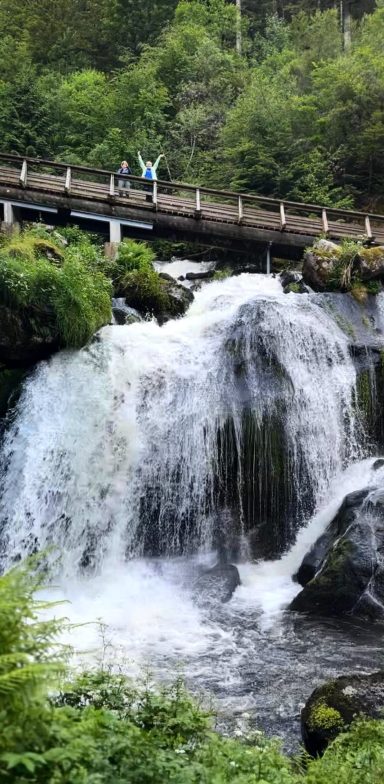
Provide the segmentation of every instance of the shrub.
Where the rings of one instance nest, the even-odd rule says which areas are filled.
[[[120,246],[116,260],[111,269],[111,274],[116,295],[126,297],[129,305],[141,311],[157,314],[163,310],[170,309],[171,304],[166,289],[166,284],[160,277],[153,267],[154,255],[152,249],[143,243],[139,243],[131,240],[125,240]]]
[[[98,328],[110,321],[112,285],[103,273],[103,260],[99,249],[82,235],[80,244],[71,246],[63,251],[54,244],[40,236],[36,237],[33,232],[28,232],[15,239],[12,239],[1,248],[0,255],[0,303],[18,311],[25,311],[32,318],[36,331],[43,333],[46,328],[57,334],[61,345],[67,347],[80,347],[86,343]],[[50,261],[46,256],[47,252],[53,257]]]

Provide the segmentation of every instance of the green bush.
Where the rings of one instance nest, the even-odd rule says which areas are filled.
[[[66,347],[80,347],[86,343],[98,328],[110,321],[112,288],[110,282],[103,272],[104,261],[98,248],[82,234],[79,243],[71,245],[64,250],[59,249],[55,244],[32,231],[11,239],[0,250],[0,303],[18,311],[26,311],[33,319],[37,330],[40,320],[42,329],[50,327],[52,331],[57,332],[60,344]],[[54,257],[50,261],[47,257],[47,252]]]
[[[164,282],[153,268],[153,263],[155,256],[151,248],[144,244],[129,240],[125,240],[120,246],[116,260],[112,266],[111,273],[115,292],[117,296],[122,296],[127,298],[129,305],[142,311],[146,311],[152,314],[156,314],[165,309],[170,309],[170,302]]]

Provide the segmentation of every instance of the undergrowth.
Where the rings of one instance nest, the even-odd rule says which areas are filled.
[[[100,326],[110,321],[112,285],[105,274],[105,262],[99,249],[82,233],[77,236],[77,242],[69,243],[68,247],[61,247],[40,228],[10,238],[2,244],[0,251],[0,303],[23,315],[26,314],[58,334],[59,344],[65,347],[82,347]]]
[[[304,755],[292,759],[282,754],[278,741],[266,739],[261,733],[245,736],[241,740],[222,737],[213,730],[213,716],[202,708],[187,692],[179,679],[169,687],[156,689],[151,682],[133,683],[122,674],[107,668],[74,676],[70,668],[69,651],[57,643],[66,620],[44,620],[40,614],[43,609],[53,615],[53,610],[36,599],[36,593],[42,586],[40,577],[30,567],[21,566],[0,577],[0,781],[9,784],[188,784],[381,784],[384,779],[384,721],[357,721],[347,733],[339,735],[320,760],[311,760]]]
[[[120,245],[117,257],[110,271],[116,296],[126,297],[132,307],[155,314],[163,310],[169,310],[171,305],[170,298],[168,297],[165,283],[153,267],[155,256],[153,250],[147,245],[130,240],[125,240]]]

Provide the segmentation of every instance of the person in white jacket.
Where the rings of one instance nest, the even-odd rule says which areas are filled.
[[[142,178],[146,179],[150,181],[157,180],[157,169],[161,159],[166,156],[161,153],[153,165],[150,160],[145,163],[144,162],[140,152],[138,152],[138,157],[139,163],[141,167],[142,173]]]

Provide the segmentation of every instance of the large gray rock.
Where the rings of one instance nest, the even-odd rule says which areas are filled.
[[[303,267],[303,278],[304,282],[317,292],[323,292],[331,289],[330,282],[334,276],[334,272],[337,262],[337,257],[332,255],[317,254],[315,249],[312,251],[307,251],[304,256]]]
[[[291,609],[326,616],[354,615],[362,618],[375,620],[384,619],[384,499],[377,493],[367,489],[347,495],[337,514],[324,533],[316,542],[304,558],[296,577],[304,587],[291,604]]]
[[[360,716],[378,719],[384,719],[384,672],[380,671],[373,674],[342,676],[318,688],[312,693],[303,710],[301,716],[302,737],[306,750],[313,756],[317,756],[323,753],[329,743],[343,730],[348,727],[355,718]]]

